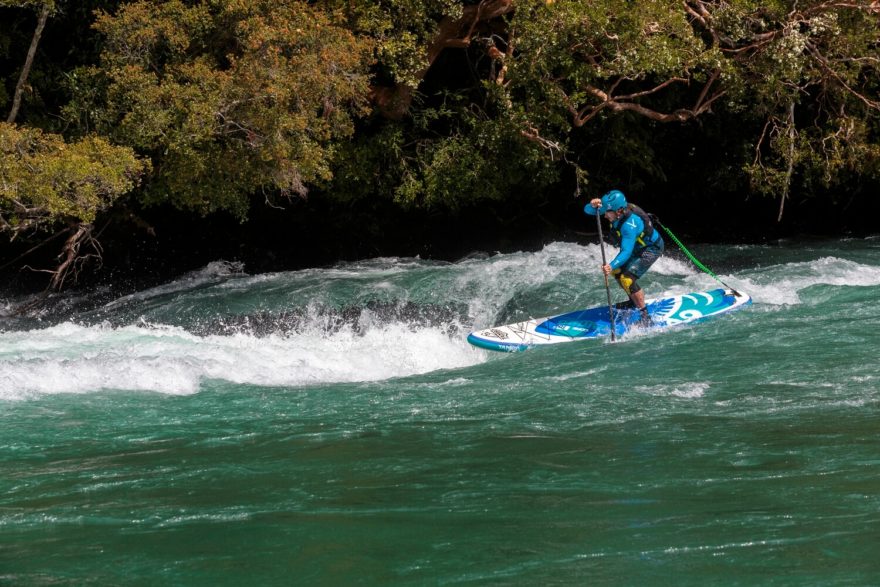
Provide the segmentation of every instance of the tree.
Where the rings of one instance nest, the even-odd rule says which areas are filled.
[[[779,195],[780,203],[778,217],[780,221],[796,174],[800,174],[802,186],[815,183],[827,188],[840,184],[854,174],[880,176],[880,148],[877,125],[880,120],[880,103],[877,99],[880,38],[880,4],[869,1],[842,2],[823,0],[808,2],[775,2],[758,5],[742,2],[727,6],[714,2],[690,2],[685,5],[695,24],[724,55],[735,64],[736,82],[732,89],[731,100],[762,118],[762,131],[754,143],[755,158],[746,168],[756,191]]]
[[[373,119],[344,150],[347,156],[339,158],[334,185],[346,199],[393,197],[400,205],[454,209],[507,198],[514,194],[525,199],[539,197],[543,188],[558,177],[555,161],[543,159],[542,150],[549,145],[527,136],[528,119],[494,88],[504,80],[509,18],[517,4],[511,0],[380,0],[358,3],[323,0],[322,5],[342,9],[352,29],[374,40],[376,62],[370,90],[372,103],[383,119]],[[456,82],[467,77],[463,86]],[[426,81],[432,70],[436,75]]]
[[[367,69],[371,61],[372,42],[345,29],[341,15],[310,6],[308,2],[216,0],[195,2],[165,1],[124,4],[116,14],[100,13],[95,26],[106,36],[101,67],[75,73],[85,89],[66,110],[67,115],[152,159],[154,170],[143,197],[147,203],[167,202],[202,213],[225,210],[245,218],[252,194],[263,193],[270,204],[280,197],[307,196],[308,186],[329,181],[337,144],[353,134],[353,120],[367,112],[368,82]]]
[[[36,129],[22,128],[0,122],[0,231],[15,239],[23,235],[32,237],[66,224],[67,239],[60,254],[58,267],[51,271],[50,289],[60,290],[71,272],[76,273],[77,266],[91,256],[100,257],[101,247],[92,234],[95,217],[107,209],[121,196],[136,187],[149,165],[137,159],[130,149],[114,146],[100,137],[89,137],[67,144],[59,135],[44,133]],[[87,253],[82,247],[91,248]]]
[[[878,173],[878,149],[877,52],[880,47],[880,10],[876,2],[801,1],[754,2],[750,0],[673,2],[653,0],[635,3],[619,0],[583,3],[522,0],[511,21],[511,43],[516,43],[508,74],[510,102],[523,105],[535,123],[533,137],[553,138],[621,114],[635,115],[660,124],[687,123],[713,113],[743,119],[743,140],[750,142],[756,157],[744,167],[757,191],[780,195],[780,212],[797,174],[805,187],[815,180],[827,187],[851,173]],[[745,135],[754,120],[761,131],[752,136]]]
[[[355,4],[338,0],[324,0],[323,4],[341,10],[344,6],[349,25],[360,34],[369,36],[375,40],[375,52],[380,70],[373,82],[371,98],[383,116],[396,120],[408,115],[417,88],[444,49],[467,49],[475,44],[488,54],[498,57],[499,53],[493,38],[495,32],[506,28],[502,19],[513,12],[515,3],[511,0],[479,0],[475,2],[462,2],[458,0],[380,0]]]

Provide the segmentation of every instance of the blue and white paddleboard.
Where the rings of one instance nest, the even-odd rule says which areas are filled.
[[[610,336],[611,328],[608,306],[600,306],[554,316],[529,320],[473,332],[468,337],[468,342],[474,346],[495,351],[520,351],[535,346]],[[646,306],[653,322],[650,329],[700,321],[751,304],[752,300],[747,294],[721,288],[713,290],[698,292],[646,301]],[[614,308],[615,334],[619,337],[634,328],[645,328],[638,325],[640,314],[638,310]]]

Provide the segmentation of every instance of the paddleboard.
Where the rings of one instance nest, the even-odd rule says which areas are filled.
[[[513,352],[537,346],[610,336],[611,326],[608,305],[547,317],[534,319],[472,332],[467,339],[470,344],[487,350]],[[640,312],[632,308],[614,308],[615,332],[618,337],[635,328],[653,329],[697,322],[752,304],[751,298],[746,294],[728,289],[719,288],[713,290],[697,292],[645,301],[648,311],[653,323],[649,326],[639,325]]]

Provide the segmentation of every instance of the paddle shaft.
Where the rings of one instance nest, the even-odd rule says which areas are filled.
[[[596,214],[600,248],[601,252],[603,268],[603,273],[606,291],[611,329],[611,338],[612,342],[616,340],[615,330],[616,330],[611,299],[610,288],[607,274],[604,273],[604,266],[607,264],[604,246],[604,240],[599,209]]]

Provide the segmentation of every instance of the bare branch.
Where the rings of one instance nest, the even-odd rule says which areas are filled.
[[[650,119],[660,122],[683,122],[696,117],[696,115],[692,110],[682,109],[677,110],[671,113],[663,113],[655,111],[635,103],[621,103],[613,102],[608,107],[613,111],[632,111]]]
[[[593,118],[604,109],[608,109],[614,112],[631,111],[659,122],[682,122],[695,118],[709,110],[713,102],[725,94],[724,90],[715,92],[711,97],[706,99],[711,87],[720,75],[720,71],[716,70],[707,81],[696,102],[693,109],[679,109],[671,113],[665,113],[654,110],[637,103],[637,99],[657,93],[675,83],[688,83],[689,79],[676,77],[667,80],[650,89],[625,95],[614,96],[613,91],[622,80],[618,80],[613,86],[611,90],[607,92],[593,86],[587,86],[585,90],[600,100],[599,104],[585,106],[578,110],[570,101],[567,96],[563,96],[567,107],[573,118],[574,127],[580,127]]]
[[[795,162],[795,140],[797,136],[797,132],[794,119],[795,107],[794,100],[789,105],[788,119],[787,122],[789,138],[789,150],[787,158],[787,168],[785,176],[785,182],[783,188],[783,192],[780,197],[780,204],[777,222],[781,222],[784,208],[785,200],[788,199]]]
[[[618,96],[615,100],[632,100],[656,93],[674,83],[679,82],[687,83],[690,81],[684,78],[674,77],[649,90],[626,95]]]
[[[760,148],[764,141],[767,134],[768,129],[773,122],[773,118],[768,118],[762,130],[761,136],[755,145],[755,158],[753,164],[763,167],[761,161]]]
[[[495,78],[495,83],[498,85],[505,85],[505,79],[509,63],[512,59],[514,50],[515,29],[511,29],[509,32],[507,42],[507,48],[503,58],[501,59],[502,65]]]
[[[824,12],[837,8],[845,8],[876,13],[880,13],[880,2],[875,0],[869,3],[837,2],[823,2],[807,8],[803,9],[803,14],[812,14]]]
[[[684,1],[683,5],[687,13],[691,15],[697,22],[701,24],[703,28],[709,32],[712,37],[714,46],[721,46],[721,41],[719,35],[711,23],[712,19],[711,15],[705,7],[702,2],[696,2],[694,7],[688,1]]]
[[[694,109],[696,111],[704,111],[702,106],[710,89],[713,84],[718,78],[720,74],[720,70],[716,69],[704,85],[703,89],[700,94],[695,104]],[[718,97],[716,96],[711,99],[713,100]]]
[[[97,259],[99,263],[103,260],[103,248],[93,235],[93,225],[89,223],[80,223],[71,228],[71,235],[65,243],[59,256],[60,263],[56,269],[50,272],[53,276],[50,282],[48,289],[59,291],[63,288],[65,281],[71,276],[75,282],[84,264],[90,259]],[[81,254],[82,245],[90,246],[93,253]]]
[[[557,142],[546,139],[541,136],[539,130],[529,123],[527,129],[520,131],[520,134],[529,140],[539,145],[543,148],[549,151],[551,159],[554,159],[556,154],[561,153],[562,149],[561,145]]]
[[[807,48],[825,72],[837,80],[845,89],[871,109],[880,110],[880,102],[874,101],[869,99],[865,96],[851,87],[839,74],[830,67],[827,60],[811,43],[807,43]]]
[[[429,47],[427,53],[427,65],[419,74],[419,78],[423,77],[443,49],[450,47],[455,48],[464,48],[468,47],[477,25],[481,22],[493,19],[513,11],[513,0],[482,0],[476,5],[464,6],[462,17],[458,19],[445,18],[441,23],[436,37]]]

